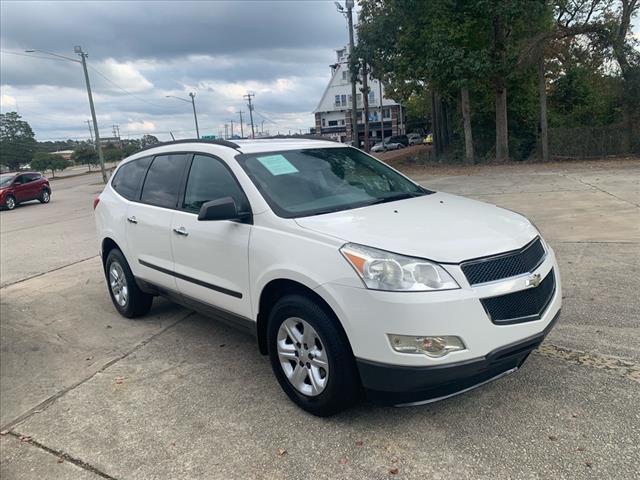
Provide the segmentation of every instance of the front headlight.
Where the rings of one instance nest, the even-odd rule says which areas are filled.
[[[340,250],[342,254],[355,270],[363,281],[366,287],[370,289],[392,291],[431,291],[456,289],[460,288],[456,282],[440,265],[423,259],[408,257],[356,244],[345,244]]]

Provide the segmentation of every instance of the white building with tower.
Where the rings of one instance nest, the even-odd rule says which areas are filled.
[[[343,142],[351,139],[351,113],[352,101],[350,75],[348,65],[348,47],[336,50],[337,62],[331,66],[331,78],[314,112],[315,116],[315,130],[317,134]],[[385,97],[384,85],[379,81],[369,76],[368,80],[369,94],[369,122],[370,138],[379,141],[381,137],[405,134],[405,121],[402,106],[393,100]],[[361,90],[362,84],[358,82],[356,99],[357,105],[358,133],[361,142],[364,137],[364,123],[363,100]],[[382,114],[384,132],[380,135],[381,129],[380,120]],[[382,109],[380,103],[382,97]]]

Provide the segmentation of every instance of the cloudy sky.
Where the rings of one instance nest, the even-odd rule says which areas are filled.
[[[4,0],[0,4],[0,58],[1,112],[18,111],[32,126],[39,140],[71,138],[86,139],[89,135],[86,121],[90,116],[81,65],[67,61],[46,59],[44,54],[24,54],[25,49],[40,49],[74,58],[73,45],[81,45],[89,54],[90,74],[101,135],[111,136],[112,124],[119,124],[122,137],[151,133],[163,140],[169,139],[169,130],[178,138],[194,137],[195,133],[191,105],[165,96],[172,95],[188,98],[188,92],[195,92],[201,134],[217,134],[233,119],[238,134],[239,109],[248,123],[248,110],[243,96],[248,90],[255,93],[255,122],[272,133],[313,127],[312,113],[329,79],[329,66],[335,59],[334,50],[345,44],[347,39],[346,21],[337,11],[332,1],[235,1],[159,2],[141,1],[119,2],[15,2]]]

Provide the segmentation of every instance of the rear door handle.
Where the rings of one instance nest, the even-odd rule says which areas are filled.
[[[182,226],[178,228],[173,228],[173,230],[176,234],[184,236],[188,236],[190,234],[186,231],[185,227]]]
[[[129,223],[135,224],[139,223],[138,222],[135,216],[131,216],[126,218]]]

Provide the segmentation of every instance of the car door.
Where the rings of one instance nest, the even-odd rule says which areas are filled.
[[[28,195],[28,189],[29,187],[27,183],[27,174],[18,175],[14,181],[14,195],[17,201],[17,202],[21,202],[29,200]]]
[[[229,220],[215,221],[198,221],[198,213],[202,204],[208,201],[226,197],[232,197],[240,211],[250,211],[248,200],[230,169],[222,160],[209,155],[195,154],[191,163],[183,195],[178,209],[173,216],[172,231],[172,241],[177,283],[180,293],[185,296],[247,318],[251,318],[251,305],[249,291],[248,248],[252,224]]]
[[[139,201],[131,202],[127,209],[127,245],[129,252],[129,262],[136,264],[131,268],[137,276],[157,286],[176,291],[177,287],[174,274],[174,262],[171,249],[172,233],[171,228],[172,220],[178,201],[178,197],[184,172],[191,154],[181,154],[156,155],[151,162],[142,183]]]
[[[37,199],[40,195],[40,184],[37,180],[40,175],[31,173],[24,175],[25,179],[24,188],[25,186],[25,195],[28,200],[32,200]]]

